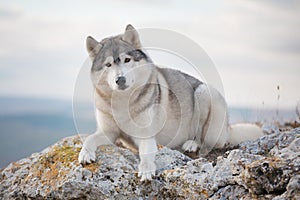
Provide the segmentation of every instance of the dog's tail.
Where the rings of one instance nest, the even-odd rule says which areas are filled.
[[[263,131],[258,125],[249,123],[240,123],[238,124],[234,124],[229,126],[228,131],[228,143],[232,144],[233,145],[237,145],[242,142],[244,141],[251,140],[251,141],[255,140],[264,135]]]

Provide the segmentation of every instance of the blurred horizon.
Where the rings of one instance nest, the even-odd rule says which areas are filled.
[[[80,133],[81,134],[92,134],[96,129],[96,123],[94,115],[94,106],[90,103],[79,103],[76,112],[78,113],[75,119],[73,118],[72,101],[51,99],[23,98],[2,97],[0,99],[0,149],[0,168],[4,167],[10,163],[30,155],[35,152],[38,152],[53,144],[62,138]],[[236,107],[229,107],[229,118],[230,124],[242,122],[259,122],[265,125],[278,121],[282,122],[295,120],[297,119],[295,109],[280,109],[277,115],[277,109],[269,109],[265,108],[259,109]]]

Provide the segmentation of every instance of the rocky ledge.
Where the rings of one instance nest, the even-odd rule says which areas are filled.
[[[110,145],[98,147],[96,163],[83,166],[76,160],[85,136],[74,136],[63,139],[47,149],[11,164],[0,172],[0,199],[300,199],[300,128],[288,131],[275,133],[264,136],[253,142],[245,142],[238,146],[216,156],[216,152],[203,158],[193,159],[177,151],[163,147],[159,149],[156,162],[158,167],[157,175],[152,182],[141,182],[137,175],[138,155],[126,149]]]

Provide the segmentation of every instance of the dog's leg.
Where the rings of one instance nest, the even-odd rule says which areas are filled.
[[[93,162],[96,160],[95,152],[98,146],[106,144],[113,144],[117,137],[117,134],[113,134],[105,135],[102,133],[98,131],[93,134],[88,136],[84,142],[81,151],[80,151],[78,159],[80,163],[85,164]]]
[[[200,144],[201,144],[199,152],[201,155],[209,152],[214,148],[221,148],[225,145],[228,136],[227,131],[228,119],[227,110],[227,106],[225,100],[221,94],[215,89],[202,83],[196,90],[195,93],[195,102],[197,102],[197,109],[200,114],[199,127],[199,132],[197,141],[201,141]]]
[[[157,152],[157,146],[155,138],[148,138],[146,139],[134,139],[135,142],[139,148],[140,163],[138,169],[138,177],[141,177],[141,181],[150,180],[152,179],[152,174],[154,177],[156,169],[155,160],[155,156]]]

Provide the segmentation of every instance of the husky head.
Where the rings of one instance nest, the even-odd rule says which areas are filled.
[[[148,67],[146,65],[150,60],[146,54],[141,50],[141,45],[138,34],[132,25],[127,25],[126,29],[124,34],[103,39],[100,43],[90,36],[87,37],[86,45],[88,52],[92,62],[91,75],[92,81],[95,87],[103,91],[104,90],[123,91],[131,88],[139,82],[138,80],[143,76],[145,80],[145,71]],[[137,69],[144,65],[143,70]]]

